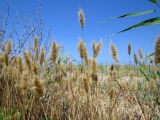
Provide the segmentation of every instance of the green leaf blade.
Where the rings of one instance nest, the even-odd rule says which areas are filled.
[[[134,29],[140,27],[153,25],[160,24],[160,17],[155,17],[157,18],[152,18],[141,22],[132,26],[118,32],[117,35],[119,33],[126,32],[126,31]]]
[[[140,12],[136,12],[123,15],[118,17],[119,18],[127,17],[138,16],[151,13],[154,12],[158,11],[156,10],[145,10],[147,11]]]
[[[158,1],[156,0],[147,0],[150,2],[154,4],[158,4]]]
[[[148,10],[140,12],[137,12],[129,13],[116,17],[115,17],[108,19],[104,20],[101,22],[99,23],[102,23],[106,21],[114,20],[120,18],[132,17],[137,16],[143,15],[155,12],[156,12],[160,9],[155,9],[157,10]]]

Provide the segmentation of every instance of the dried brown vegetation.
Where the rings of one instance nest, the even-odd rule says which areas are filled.
[[[23,50],[23,56],[13,56],[10,54],[12,50],[12,42],[9,41],[4,52],[0,53],[0,116],[3,119],[11,119],[16,120],[20,119],[25,120],[39,120],[43,119],[48,120],[113,120],[136,119],[138,120],[143,119],[148,120],[153,119],[157,120],[160,119],[160,86],[159,81],[160,79],[158,62],[160,62],[159,57],[160,55],[159,48],[160,50],[159,37],[155,46],[155,65],[152,64],[153,60],[149,56],[149,64],[144,63],[143,65],[138,61],[138,57],[134,54],[133,56],[136,65],[131,66],[115,64],[106,66],[100,66],[97,62],[97,57],[100,52],[102,44],[100,41],[97,45],[94,41],[92,45],[93,53],[93,57],[89,58],[85,44],[83,40],[80,40],[78,44],[78,50],[82,60],[80,64],[74,64],[67,53],[63,60],[62,57],[59,45],[55,42],[52,43],[49,57],[46,57],[44,48],[38,48],[38,37],[34,37],[34,51],[27,51]],[[111,54],[115,62],[118,62],[117,50],[115,45],[111,42]],[[82,21],[84,14],[81,9],[79,13],[80,17],[80,23],[82,30],[84,27],[84,21]],[[128,49],[128,55],[131,56],[131,45],[129,42]],[[141,59],[143,59],[143,55],[140,55]]]

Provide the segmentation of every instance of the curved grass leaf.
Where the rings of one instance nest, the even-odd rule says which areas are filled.
[[[160,4],[159,4],[158,0],[147,0],[153,4],[155,4],[159,7],[157,8],[160,8]]]
[[[119,33],[120,33],[130,30],[140,27],[153,25],[158,24],[160,24],[160,17],[155,17],[157,18],[152,18],[141,22],[132,26],[118,32]]]
[[[147,0],[150,2],[154,4],[158,4],[158,1],[156,0]]]
[[[160,9],[156,10],[148,10],[140,12],[137,12],[125,14],[120,16],[108,19],[104,20],[101,22],[99,23],[102,23],[106,21],[114,20],[115,19],[129,17],[138,16],[151,13],[158,11]]]

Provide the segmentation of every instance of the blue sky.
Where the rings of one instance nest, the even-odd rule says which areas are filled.
[[[111,41],[116,45],[118,51],[118,55],[120,63],[128,63],[128,57],[127,50],[128,42],[131,42],[132,46],[132,57],[133,53],[137,53],[137,49],[140,47],[145,55],[145,52],[151,53],[154,49],[154,44],[156,39],[160,32],[160,26],[158,25],[143,27],[126,32],[119,34],[115,36],[110,36],[113,34],[121,30],[134,24],[150,18],[156,17],[160,15],[159,12],[142,16],[119,19],[111,21],[105,22],[102,24],[97,24],[105,19],[136,11],[141,11],[153,9],[157,9],[157,6],[148,2],[147,0],[41,0],[42,6],[41,11],[41,15],[45,23],[45,30],[50,29],[52,30],[52,39],[57,41],[59,44],[64,46],[64,51],[69,52],[72,58],[79,60],[79,56],[77,48],[77,44],[81,35],[81,31],[78,20],[78,12],[79,8],[83,9],[85,14],[85,18],[84,39],[85,43],[90,56],[92,56],[92,49],[91,44],[93,40],[97,41],[102,40],[103,44],[102,48],[98,57],[98,63],[111,63],[113,62],[112,58],[110,54],[110,49],[109,45]],[[36,15],[39,3],[37,2],[40,0],[10,0],[10,20],[14,19],[16,14],[22,15],[24,17],[31,16],[31,18]],[[0,0],[1,9],[0,13],[5,14],[6,10],[4,9],[5,7],[6,0]]]

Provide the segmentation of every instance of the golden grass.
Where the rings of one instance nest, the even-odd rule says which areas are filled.
[[[160,88],[159,79],[160,79],[158,62],[160,62],[159,58],[160,54],[159,37],[157,40],[155,47],[155,64],[153,64],[153,60],[150,56],[148,59],[148,63],[138,61],[138,57],[134,54],[133,57],[136,65],[123,65],[117,64],[118,58],[116,46],[112,43],[110,44],[112,57],[116,64],[106,66],[102,64],[102,66],[97,63],[97,57],[100,53],[100,50],[102,46],[101,42],[97,43],[93,42],[92,46],[93,52],[93,57],[89,59],[88,53],[83,40],[79,40],[78,47],[79,54],[82,60],[79,64],[74,64],[68,53],[64,58],[61,54],[59,45],[55,42],[52,43],[49,57],[46,57],[44,48],[37,52],[40,48],[38,45],[38,37],[34,37],[34,52],[23,50],[23,56],[12,56],[12,42],[10,41],[7,43],[5,51],[0,54],[0,116],[2,119],[25,120],[39,120],[43,119],[48,120],[122,120],[126,119],[128,120],[139,119],[146,120],[153,119],[157,120],[160,119]],[[84,14],[81,9],[79,13],[80,19],[80,23],[82,30],[84,27]],[[128,45],[128,55],[131,56],[131,42]],[[146,59],[141,55],[140,54],[141,59]],[[140,50],[139,48],[139,53],[141,54]]]

